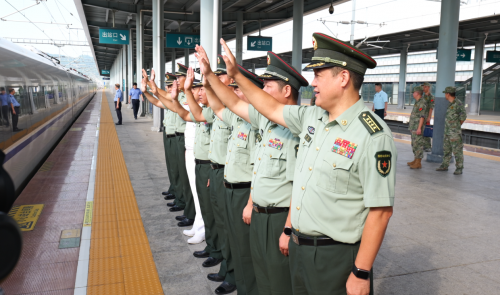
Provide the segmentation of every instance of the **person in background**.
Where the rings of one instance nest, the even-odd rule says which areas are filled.
[[[445,97],[450,103],[448,106],[445,119],[445,125],[443,145],[444,152],[443,161],[439,168],[435,171],[447,171],[451,159],[452,153],[455,155],[456,165],[456,169],[453,175],[459,175],[463,173],[463,163],[464,159],[463,154],[463,146],[461,126],[467,117],[465,108],[462,102],[455,98],[456,88],[451,86],[450,87],[446,87],[443,93],[445,93]]]
[[[132,104],[133,112],[135,120],[137,120],[137,115],[139,107],[139,98],[141,98],[143,102],[144,100],[144,98],[142,96],[142,91],[138,88],[137,87],[137,83],[133,83],[133,87],[134,88],[130,89],[129,96],[129,100],[131,100]]]
[[[23,130],[18,128],[17,127],[18,123],[18,119],[20,111],[20,105],[14,97],[15,91],[14,89],[9,89],[9,101],[11,108],[12,119],[13,131],[16,132]]]
[[[0,122],[0,126],[1,125],[5,124],[8,128],[9,126],[8,114],[9,110],[9,96],[6,92],[4,87],[0,87],[0,94],[1,110],[2,120],[6,121],[4,122]]]
[[[382,86],[381,83],[375,83],[375,87],[376,93],[374,96],[373,103],[372,111],[376,113],[380,118],[384,119],[384,118],[387,114],[388,101],[388,97],[386,93],[382,90]]]
[[[116,92],[114,100],[116,112],[118,119],[118,123],[117,121],[116,125],[122,125],[121,103],[123,100],[123,94],[121,90],[120,89],[120,84],[115,84],[115,88]]]
[[[421,169],[421,161],[423,157],[424,143],[423,130],[424,132],[426,118],[428,113],[427,105],[427,101],[423,98],[422,100],[423,90],[421,86],[418,86],[413,88],[413,96],[416,101],[413,108],[410,118],[409,125],[409,129],[411,132],[411,142],[412,148],[414,155],[414,161],[407,163],[411,169]]]
[[[427,82],[424,82],[422,86],[424,91],[423,98],[426,100],[428,108],[428,114],[426,122],[426,125],[430,125],[430,122],[432,115],[433,110],[435,106],[435,97],[431,94],[430,90],[431,88],[431,84]],[[431,147],[432,149],[431,142],[431,137],[424,137],[424,152],[431,152]]]

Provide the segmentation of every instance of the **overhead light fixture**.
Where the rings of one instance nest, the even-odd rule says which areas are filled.
[[[333,0],[332,0],[331,4],[328,11],[329,11],[330,14],[333,14],[334,13]]]
[[[410,37],[410,34],[405,34],[405,37]]]
[[[498,23],[498,20],[492,20],[489,22],[494,23]]]

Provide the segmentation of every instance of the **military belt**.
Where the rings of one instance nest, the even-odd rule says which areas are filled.
[[[351,245],[351,244],[340,242],[332,239],[326,236],[320,236],[316,237],[308,236],[298,236],[294,233],[292,233],[292,239],[294,243],[298,245],[315,246],[326,246],[331,245],[344,244]],[[355,243],[356,244],[360,242]]]
[[[168,138],[172,138],[176,136],[175,134],[166,134],[167,139]]]
[[[211,161],[209,160],[201,160],[195,159],[195,163],[198,164],[211,164]]]
[[[224,167],[224,165],[219,164],[215,163],[211,163],[211,168],[214,170],[219,169],[223,169]]]
[[[175,131],[175,136],[184,136],[184,133],[176,132]]]
[[[230,183],[226,181],[224,181],[224,186],[227,188],[235,189],[239,189],[250,188],[251,186],[251,182],[237,183]]]
[[[253,204],[253,210],[258,213],[275,214],[275,213],[288,212],[290,208],[286,207],[262,207],[255,204]]]

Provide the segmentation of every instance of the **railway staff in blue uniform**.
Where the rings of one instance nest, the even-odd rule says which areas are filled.
[[[138,88],[137,87],[137,83],[133,83],[133,87],[134,88],[130,89],[129,96],[129,100],[131,100],[132,104],[133,112],[135,120],[137,120],[137,115],[139,107],[139,98],[141,98],[143,102],[144,100],[142,96],[142,91]]]
[[[121,90],[120,89],[120,84],[115,84],[115,89],[116,91],[114,99],[116,113],[118,118],[118,123],[117,121],[116,125],[122,125],[121,103],[123,100],[123,94]]]
[[[6,121],[5,122],[1,122],[1,125],[5,124],[8,128],[9,126],[8,114],[9,110],[9,96],[6,92],[4,87],[0,87],[0,98],[1,104],[2,120]]]
[[[9,92],[9,101],[11,108],[12,119],[13,131],[16,132],[23,130],[18,128],[17,127],[19,114],[20,112],[20,105],[14,96],[15,92],[15,90],[14,89],[10,89]]]
[[[375,88],[376,92],[374,96],[373,103],[372,111],[380,117],[380,118],[384,119],[387,114],[388,101],[388,97],[386,93],[382,90],[382,84],[380,83],[375,83]]]

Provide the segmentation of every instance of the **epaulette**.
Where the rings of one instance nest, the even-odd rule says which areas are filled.
[[[372,135],[383,130],[383,128],[378,122],[371,114],[369,111],[365,111],[360,114],[358,118],[359,118],[365,127],[371,135]]]

